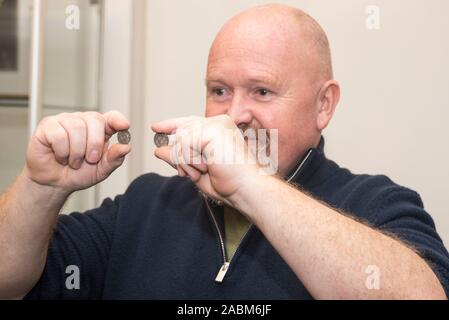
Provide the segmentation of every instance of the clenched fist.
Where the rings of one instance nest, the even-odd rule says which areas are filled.
[[[199,188],[203,192],[214,199],[230,203],[233,196],[259,173],[260,168],[248,148],[243,136],[231,118],[227,114],[208,118],[198,117],[190,117],[170,119],[152,125],[152,130],[159,133],[172,134],[172,140],[176,140],[174,145],[160,146],[155,151],[155,155],[177,169],[180,176],[188,176]]]
[[[93,112],[64,113],[44,118],[39,124],[28,145],[26,160],[26,171],[30,179],[42,185],[51,186],[69,192],[87,188],[105,179],[118,167],[123,163],[125,157],[131,150],[130,145],[116,144],[110,147],[108,142],[111,136],[118,131],[125,130],[130,127],[129,123],[123,115],[116,111],[112,111],[104,114]]]

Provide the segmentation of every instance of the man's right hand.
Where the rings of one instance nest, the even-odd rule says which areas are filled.
[[[115,111],[102,114],[95,112],[64,114],[48,117],[42,120],[29,142],[25,168],[7,192],[0,195],[0,299],[22,298],[30,291],[40,278],[45,266],[48,247],[58,213],[71,192],[89,187],[105,179],[118,167],[123,163],[124,158],[130,151],[130,145],[118,144],[108,147],[108,141],[115,132],[129,129],[129,123],[123,115]]]
[[[44,118],[39,124],[29,143],[27,151],[25,171],[28,178],[41,185],[54,187],[68,193],[87,188],[105,179],[118,167],[122,164],[125,157],[131,150],[130,145],[116,144],[110,147],[108,142],[111,136],[118,131],[127,130],[130,125],[126,118],[116,110],[103,114],[92,112],[65,113]]]

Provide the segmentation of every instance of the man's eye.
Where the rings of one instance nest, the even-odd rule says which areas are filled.
[[[257,93],[261,96],[267,96],[270,92],[269,90],[262,88],[258,89],[257,88]]]
[[[216,88],[214,89],[213,90],[213,91],[216,95],[221,96],[223,96],[225,93],[225,89],[223,88]]]

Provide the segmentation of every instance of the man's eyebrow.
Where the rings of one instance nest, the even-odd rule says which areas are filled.
[[[226,82],[221,78],[214,78],[210,77],[212,78],[207,78],[205,79],[205,83],[206,85],[211,82],[216,82],[225,84]]]
[[[246,80],[247,83],[254,84],[264,84],[275,85],[278,83],[277,79],[270,77],[263,76],[259,77],[252,77]],[[206,85],[213,82],[220,83],[226,85],[226,81],[222,78],[216,77],[218,78],[212,77],[205,79],[205,83]]]
[[[262,77],[257,77],[249,78],[248,81],[250,83],[259,84],[267,84],[274,85],[278,83],[277,79],[269,77],[265,77],[266,76]]]

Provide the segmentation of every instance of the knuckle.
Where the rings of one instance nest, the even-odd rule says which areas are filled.
[[[51,120],[51,116],[45,116],[47,117],[43,117],[40,122],[41,125],[45,125],[46,124]]]
[[[107,115],[114,117],[124,117],[124,115],[120,112],[116,110],[112,110],[104,114]]]
[[[97,112],[87,112],[86,114],[85,112],[83,119],[85,120],[85,124],[89,127],[89,131],[94,131],[95,129],[95,135],[100,134],[105,131],[104,130],[100,132],[100,128],[104,128],[106,121],[103,115]]]
[[[105,118],[100,114],[96,114],[94,117],[95,121],[99,124],[100,124],[100,126],[104,127],[104,126],[106,122]]]
[[[46,129],[51,126],[56,122],[56,117],[54,116],[46,116],[40,121],[39,126],[42,128]]]
[[[93,119],[101,121],[104,121],[104,118],[102,114],[98,112],[94,111],[88,111],[90,112],[85,112],[85,117],[89,119]]]
[[[62,112],[64,113],[61,113],[56,116],[57,118],[62,120],[63,119],[70,117],[71,117],[74,115],[66,112]]]
[[[85,150],[77,148],[70,150],[70,158],[73,160],[79,159],[83,159],[85,156]]]
[[[68,142],[68,138],[66,134],[62,132],[54,132],[52,135],[52,136],[54,143],[58,144],[62,144]]]
[[[88,142],[87,150],[101,150],[103,146],[103,145],[102,141],[98,140],[92,140]]]
[[[85,125],[84,121],[79,118],[72,118],[69,123],[72,129],[77,131],[81,131],[81,130],[85,129]]]

